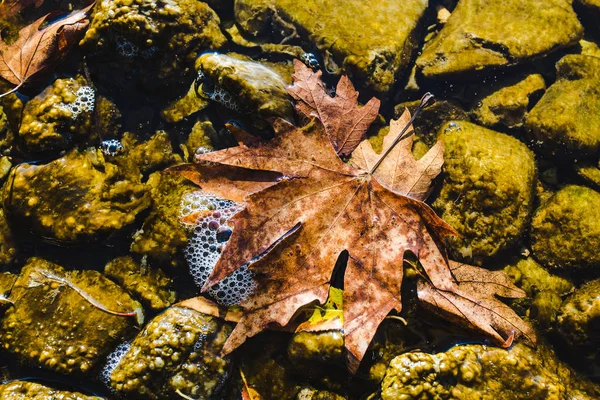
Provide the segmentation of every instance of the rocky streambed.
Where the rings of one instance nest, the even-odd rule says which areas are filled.
[[[383,0],[379,1],[273,0],[98,0],[89,14],[89,25],[73,49],[52,73],[0,100],[0,373],[0,399],[304,399],[599,399],[600,307],[600,3],[596,0]],[[195,155],[234,146],[239,128],[265,140],[273,137],[270,122],[275,116],[302,125],[286,89],[292,82],[294,58],[319,71],[333,95],[339,77],[346,74],[355,85],[364,104],[372,95],[382,100],[380,114],[368,133],[372,145],[380,150],[391,121],[407,109],[414,113],[424,92],[434,93],[437,101],[417,117],[412,152],[418,159],[439,140],[445,144],[444,168],[427,203],[460,234],[448,242],[449,258],[493,270],[503,270],[528,296],[508,303],[540,336],[536,348],[517,341],[506,349],[438,318],[409,300],[401,313],[383,320],[356,375],[346,371],[343,332],[263,332],[226,357],[221,351],[235,323],[185,306],[179,302],[198,295],[231,232],[225,220],[236,210],[234,203],[200,192],[198,186],[167,168],[194,160]],[[82,9],[89,1],[46,0],[31,3],[18,13],[1,18],[2,37],[11,44],[19,30],[50,11]],[[230,307],[256,287],[245,268],[207,294],[219,304]],[[184,216],[194,212],[207,214],[206,226],[186,224]],[[408,267],[402,292],[415,293],[414,273]],[[11,90],[11,84],[0,79],[0,92]]]

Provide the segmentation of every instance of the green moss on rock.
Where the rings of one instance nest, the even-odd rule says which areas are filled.
[[[17,253],[16,244],[15,242],[3,209],[0,206],[0,264],[8,264],[12,263],[15,259]]]
[[[228,374],[230,360],[219,355],[224,343],[231,331],[231,326],[212,317],[187,308],[171,307],[151,321],[133,341],[131,347],[114,370],[110,378],[111,385],[118,393],[136,398],[154,399],[178,398],[182,395],[199,400],[214,398]]]
[[[176,298],[176,293],[171,288],[172,284],[172,280],[166,276],[160,269],[150,267],[144,261],[141,265],[129,256],[115,258],[105,266],[104,274],[109,277],[116,280],[119,284],[137,297],[146,305],[154,310],[161,310],[167,308],[175,302]]]
[[[327,363],[343,362],[344,338],[342,331],[326,331],[324,332],[299,332],[294,334],[288,347],[288,354],[292,362],[306,362],[315,361]]]
[[[381,386],[381,400],[416,399],[451,399],[464,400],[487,399],[518,400],[523,398],[532,399],[560,399],[575,398],[583,400],[594,399],[600,394],[598,386],[580,381],[572,370],[555,359],[554,353],[542,344],[535,350],[521,344],[516,344],[508,350],[483,345],[459,345],[443,353],[431,354],[420,352],[405,353],[392,360]]]
[[[531,107],[532,97],[541,96],[546,87],[543,77],[539,74],[532,74],[530,75],[522,76],[502,82],[490,88],[484,88],[482,94],[475,99],[475,107],[471,110],[471,114],[476,122],[487,127],[494,127],[498,126],[511,129],[519,128],[523,126],[526,114]]]
[[[63,390],[59,390],[34,382],[16,380],[0,385],[0,397],[4,400],[88,400],[102,400],[101,397],[85,395],[84,393]]]
[[[89,150],[83,153],[74,150],[65,156],[43,165],[22,164],[15,168],[4,188],[4,205],[9,221],[16,221],[21,229],[28,228],[39,236],[64,242],[80,242],[98,240],[105,236],[133,223],[138,213],[150,205],[150,200],[145,187],[135,179],[123,178],[117,166],[104,160],[102,153],[98,150]]]
[[[600,323],[600,279],[596,279],[585,284],[565,300],[561,308],[557,319],[558,323],[558,331],[568,344],[572,346],[584,346],[597,353],[600,342],[600,338],[597,334],[597,328]]]
[[[465,121],[452,121],[442,127],[439,138],[445,143],[445,152],[444,179],[440,194],[433,204],[441,217],[458,231],[459,236],[451,240],[450,249],[454,257],[479,264],[515,243],[525,231],[533,205],[536,170],[534,156],[524,144],[507,135],[496,132]]]
[[[544,266],[562,269],[595,268],[600,267],[600,207],[600,192],[581,186],[569,185],[559,191],[545,203],[536,210],[531,223],[531,243],[533,254]]]
[[[571,6],[571,0],[553,0],[540,2],[536,0],[461,0],[453,11],[448,21],[437,35],[426,44],[421,55],[417,60],[417,66],[426,77],[441,77],[480,70],[488,67],[513,65],[535,57],[543,56],[555,50],[576,44],[583,37],[583,28]]]
[[[99,363],[111,348],[123,340],[136,324],[136,318],[112,315],[96,307],[94,302],[109,310],[116,312],[139,312],[142,307],[118,286],[96,271],[65,271],[62,267],[40,258],[31,258],[23,268],[13,287],[9,297],[13,304],[6,312],[0,326],[0,343],[3,349],[23,362],[61,373],[86,373]]]
[[[276,26],[289,38],[301,37],[319,50],[325,61],[325,67],[329,71],[349,74],[355,82],[362,81],[369,87],[381,93],[388,91],[394,84],[397,78],[408,65],[417,40],[417,26],[427,6],[427,0],[409,0],[401,2],[390,0],[371,2],[356,0],[342,2],[313,0],[305,1],[283,0],[240,0],[235,2],[235,12],[236,20],[243,30],[250,35],[260,35],[271,30],[272,24]]]

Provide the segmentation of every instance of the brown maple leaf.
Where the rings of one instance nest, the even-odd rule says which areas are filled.
[[[418,298],[424,306],[440,316],[457,323],[480,332],[492,338],[495,343],[503,347],[509,347],[515,337],[522,337],[530,344],[536,344],[536,335],[532,328],[519,317],[510,307],[499,300],[497,296],[507,298],[526,298],[526,293],[515,286],[503,271],[492,271],[450,260],[450,268],[458,284],[451,292],[437,288],[426,279],[420,279],[417,285]]]
[[[26,8],[32,5],[36,8],[39,8],[44,2],[44,0],[5,0],[0,3],[0,19],[8,18],[19,13]]]
[[[0,97],[14,92],[34,77],[46,71],[66,56],[67,53],[89,23],[87,13],[93,6],[93,4],[81,10],[74,11],[62,18],[43,27],[42,26],[51,17],[56,17],[55,13],[45,15],[31,24],[21,29],[17,40],[9,45],[0,39],[0,76],[16,86],[10,91],[0,96]]]
[[[371,98],[363,108],[358,106],[358,93],[347,76],[342,76],[337,85],[335,97],[329,95],[321,79],[321,71],[314,72],[298,60],[294,60],[295,73],[293,74],[294,84],[287,89],[288,93],[296,100],[296,109],[300,114],[308,119],[317,118],[322,122],[333,146],[338,154],[342,156],[349,156],[362,141],[365,133],[378,114],[380,102],[377,98]]]
[[[435,286],[450,291],[455,284],[448,267],[443,244],[444,238],[456,234],[454,230],[439,218],[427,204],[383,186],[374,175],[374,171],[352,167],[340,159],[321,123],[314,122],[302,130],[280,119],[274,122],[275,138],[269,142],[250,146],[246,145],[197,156],[201,161],[257,170],[278,172],[284,175],[283,181],[246,197],[246,207],[232,218],[233,233],[203,290],[207,289],[246,264],[250,264],[259,289],[241,304],[244,314],[224,346],[224,352],[230,352],[250,337],[273,324],[285,326],[300,307],[315,301],[325,302],[334,265],[341,252],[348,251],[349,259],[344,278],[344,333],[350,369],[355,371],[379,324],[392,309],[401,310],[399,293],[403,275],[402,260],[406,250],[415,253]]]

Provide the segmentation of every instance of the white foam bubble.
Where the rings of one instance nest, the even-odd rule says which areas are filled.
[[[95,94],[94,89],[89,86],[81,86],[75,94],[76,98],[74,102],[66,104],[60,104],[59,106],[61,109],[70,111],[72,114],[71,118],[76,119],[81,113],[86,112],[90,112],[94,110],[95,100]]]
[[[241,205],[232,201],[219,198],[213,195],[200,191],[196,191],[185,195],[182,199],[180,215],[185,216],[198,212],[195,224],[190,227],[191,235],[184,252],[190,271],[196,285],[202,287],[210,275],[220,256],[222,246],[228,238],[227,234],[230,229],[227,222],[234,214],[241,210]],[[238,304],[248,297],[256,286],[252,273],[247,266],[243,266],[221,282],[210,289],[209,293],[220,304],[227,306]]]
[[[125,355],[131,348],[131,342],[124,342],[116,347],[114,351],[107,356],[106,362],[100,373],[100,377],[103,383],[109,388],[111,388],[111,376],[114,371],[121,361]]]

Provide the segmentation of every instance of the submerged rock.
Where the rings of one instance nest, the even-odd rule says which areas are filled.
[[[355,84],[362,81],[370,88],[378,92],[385,93],[393,86],[397,78],[408,65],[417,42],[417,27],[427,6],[427,0],[408,0],[400,3],[392,0],[385,0],[376,2],[352,1],[339,2],[279,0],[239,0],[235,2],[235,19],[246,33],[255,36],[267,33],[273,25],[277,27],[276,31],[282,31],[283,43],[297,38],[309,42],[319,50],[324,61],[325,69],[331,72],[349,74]]]
[[[544,154],[580,160],[584,158],[596,155],[600,149],[600,92],[600,58],[582,55],[567,55],[556,64],[558,80],[550,86],[544,95],[528,115],[526,125],[529,131]]]
[[[190,72],[197,53],[207,49],[218,49],[227,42],[219,27],[220,20],[216,13],[204,2],[195,0],[116,0],[114,1],[101,1],[96,4],[90,26],[81,43],[94,52],[100,62],[111,62],[106,60],[114,57],[101,56],[107,54],[116,55],[115,68],[109,68],[104,79],[108,85],[123,82],[127,79],[118,75],[125,73],[133,73],[136,80],[141,80],[145,86],[152,88],[163,86],[173,81],[177,81]]]
[[[600,265],[600,204],[600,192],[581,186],[569,185],[560,190],[540,207],[536,211],[532,219],[531,228],[531,243],[533,254],[544,266],[568,270],[591,269],[594,275],[598,275],[597,269]]]
[[[5,216],[4,209],[0,206],[0,264],[9,264],[16,260],[15,259],[17,251],[16,246],[11,229]]]
[[[6,308],[10,307],[13,303],[9,298],[10,293],[15,282],[18,276],[7,272],[3,272],[5,273],[0,273],[0,313],[3,313]]]
[[[536,176],[535,160],[531,151],[522,143],[507,135],[493,131],[465,121],[452,121],[442,127],[439,138],[445,143],[444,181],[439,195],[432,205],[443,219],[458,231],[459,237],[450,239],[450,252],[459,259],[479,264],[515,243],[525,231],[533,205]]]
[[[12,132],[8,118],[2,106],[0,106],[0,152],[4,152],[5,150],[9,150],[14,140],[14,133]]]
[[[139,182],[123,177],[116,165],[106,162],[100,150],[88,150],[83,153],[75,150],[63,157],[43,165],[22,164],[15,168],[11,178],[6,182],[4,204],[9,221],[18,223],[20,229],[28,229],[40,236],[48,239],[66,243],[76,243],[98,240],[133,223],[137,214],[149,205],[150,199],[144,186]]]
[[[219,356],[222,346],[232,330],[231,326],[212,317],[190,309],[176,306],[168,309],[162,314],[154,318],[133,341],[129,350],[123,357],[110,376],[110,384],[118,393],[136,398],[153,399],[179,398],[210,399],[218,393],[228,375],[231,360]]]
[[[138,264],[132,257],[128,256],[116,258],[109,262],[105,267],[104,273],[109,277],[116,280],[118,283],[142,301],[145,305],[154,310],[161,310],[167,308],[175,302],[176,298],[176,293],[171,289],[172,281],[159,269],[150,267],[143,260],[142,265]]]
[[[3,349],[25,363],[45,368],[60,373],[86,373],[99,363],[112,347],[124,339],[136,324],[136,315],[141,315],[141,306],[118,286],[96,271],[65,271],[62,267],[40,258],[31,258],[23,268],[11,291],[9,298],[13,303],[2,319],[0,329],[0,343]],[[107,311],[133,314],[129,316],[113,315]]]
[[[128,132],[124,135],[122,141],[123,151],[111,160],[116,164],[119,165],[124,173],[130,175],[133,179],[141,174],[145,175],[181,161],[180,157],[173,153],[173,149],[167,132],[163,131],[158,131],[146,141],[140,142],[135,134]]]
[[[580,381],[572,370],[555,359],[553,352],[543,345],[538,345],[537,351],[519,343],[507,350],[488,346],[476,345],[459,345],[443,353],[431,354],[420,352],[405,353],[392,360],[381,386],[381,400],[414,399],[497,399],[509,400],[528,399],[596,399],[600,394],[600,390],[597,386]]]
[[[484,88],[482,94],[475,99],[475,106],[471,111],[474,120],[480,124],[492,128],[498,126],[510,129],[518,128],[522,127],[527,113],[532,107],[532,102],[542,95],[546,87],[543,77],[539,74],[531,74],[524,76],[519,76],[499,83],[490,88]]]
[[[316,361],[326,363],[343,363],[344,351],[344,339],[343,332],[335,330],[320,332],[298,332],[294,334],[288,347],[288,354],[292,362],[312,362]]]
[[[95,94],[94,89],[87,85],[85,79],[80,77],[76,78],[58,79],[40,94],[27,102],[24,108],[22,120],[19,131],[19,137],[28,152],[47,152],[67,149],[71,144],[85,142],[91,134],[93,126],[93,113],[95,102]]]
[[[425,77],[432,78],[474,72],[488,67],[513,65],[537,57],[543,56],[557,49],[576,44],[583,37],[583,28],[579,22],[571,4],[571,0],[553,0],[540,2],[536,0],[461,0],[453,11],[448,21],[437,35],[426,44],[421,55],[417,60],[417,65]]]
[[[0,398],[4,400],[82,400],[102,400],[101,397],[86,395],[83,393],[56,389],[35,382],[16,380],[0,385]]]
[[[600,323],[600,279],[596,279],[585,284],[565,300],[561,308],[557,319],[558,323],[558,331],[564,340],[571,346],[579,347],[581,346],[589,351],[582,351],[588,357],[598,353],[598,349],[600,344],[600,338],[597,333],[598,326]]]

